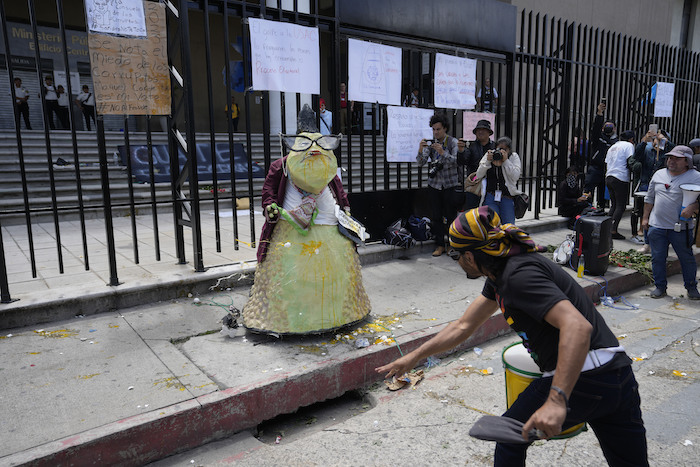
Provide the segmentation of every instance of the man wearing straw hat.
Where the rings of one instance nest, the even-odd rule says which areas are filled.
[[[430,355],[447,351],[467,339],[500,307],[507,322],[518,334],[544,375],[529,385],[503,415],[523,423],[523,439],[531,429],[541,430],[548,439],[573,426],[587,421],[591,426],[610,465],[648,465],[645,429],[643,424],[637,383],[631,368],[631,361],[587,295],[570,274],[548,259],[536,253],[543,250],[522,230],[511,224],[501,224],[499,216],[486,205],[460,214],[449,229],[450,244],[455,251],[454,257],[470,279],[487,277],[482,294],[471,303],[462,317],[451,323],[419,348],[392,362],[375,370],[389,377],[402,375]],[[496,466],[524,465],[529,444],[497,443],[494,462]]]

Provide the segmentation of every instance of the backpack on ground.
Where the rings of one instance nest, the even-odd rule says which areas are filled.
[[[406,249],[411,247],[416,243],[410,232],[406,228],[404,219],[398,219],[386,228],[383,240],[382,240],[384,244],[396,246]]]
[[[421,218],[414,215],[411,215],[408,219],[406,227],[415,241],[426,241],[432,238],[430,219],[423,217]]]

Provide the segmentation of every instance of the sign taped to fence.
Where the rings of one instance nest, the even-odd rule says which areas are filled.
[[[477,60],[470,59],[438,53],[436,53],[435,63],[434,96],[435,106],[439,108],[462,109],[473,109],[476,104],[475,94],[476,84],[476,72]]]
[[[320,94],[320,66],[319,37],[318,28],[308,27],[256,18],[249,18],[251,50],[252,58],[252,82],[254,90],[267,90],[313,94]]]
[[[411,107],[391,106],[387,106],[387,162],[404,162],[415,163],[418,152],[419,144],[422,139],[429,139],[433,137],[432,130],[429,124],[430,120],[434,113],[433,109],[423,109]]]
[[[146,20],[144,12],[144,5],[142,0],[85,0],[85,7],[87,18],[87,25],[89,32],[101,33],[135,37],[146,37],[147,31]]]
[[[164,5],[156,2],[144,1],[147,20],[147,39],[128,38],[90,33],[88,39],[92,75],[97,112],[101,114],[122,115],[168,115],[171,111],[170,79],[167,56],[167,31]]]
[[[654,117],[672,117],[673,111],[675,83],[657,82],[656,85],[656,93],[654,111]]]
[[[402,50],[398,48],[354,39],[348,39],[348,98],[352,101],[367,102],[400,106],[401,102]]]
[[[463,114],[463,140],[472,141],[476,139],[473,131],[477,124],[481,120],[485,120],[489,121],[491,125],[491,129],[495,132],[495,114],[490,112],[479,112],[465,111]]]

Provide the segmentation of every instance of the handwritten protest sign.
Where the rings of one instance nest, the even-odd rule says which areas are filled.
[[[254,18],[249,18],[252,59],[252,74],[253,90],[268,90],[314,94],[320,94],[320,69],[319,36],[318,29],[291,24]]]
[[[465,111],[463,114],[463,140],[472,141],[476,139],[473,131],[479,120],[489,120],[491,127],[495,132],[495,114],[487,112],[477,112]]]
[[[476,103],[475,94],[476,72],[476,60],[463,58],[444,54],[437,53],[435,61],[434,100],[436,107],[440,108],[463,109],[473,109]]]
[[[145,37],[147,34],[146,22],[144,12],[144,5],[142,0],[85,0],[85,8],[87,16],[87,25],[89,32],[120,35],[125,36]]]
[[[656,84],[656,97],[654,109],[654,117],[672,117],[673,112],[674,96],[675,87],[674,83],[658,82]]]
[[[430,109],[423,109],[410,107],[388,106],[387,109],[388,123],[387,132],[387,162],[416,162],[416,157],[418,153],[418,149],[421,139],[429,139],[433,137],[432,130],[429,125],[430,119],[433,115],[434,111]]]
[[[101,114],[134,115],[168,115],[171,110],[170,79],[167,58],[167,37],[164,5],[154,2],[144,1],[147,21],[147,39],[125,38],[99,34],[88,34],[91,68],[97,112]]]
[[[348,96],[351,101],[356,101],[395,105],[401,105],[401,85],[402,53],[401,49],[360,40],[348,39]]]

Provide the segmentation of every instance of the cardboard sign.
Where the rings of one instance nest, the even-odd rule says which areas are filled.
[[[495,114],[488,112],[477,112],[465,111],[463,114],[463,139],[467,141],[474,141],[476,138],[473,132],[474,128],[476,127],[479,120],[488,120],[491,125],[491,129],[495,132]]]
[[[141,0],[85,0],[85,7],[87,18],[87,27],[90,32],[136,37],[146,37],[147,33],[146,19],[144,13],[144,5]]]
[[[253,89],[312,94],[320,94],[320,67],[319,36],[318,29],[291,24],[254,18],[249,18],[250,31],[252,76]]]
[[[469,59],[438,53],[437,52],[435,62],[434,97],[435,106],[439,108],[462,109],[473,109],[476,103],[475,95],[476,79],[476,69],[477,61],[473,59]]]
[[[120,115],[168,115],[171,111],[170,77],[167,56],[167,39],[165,15],[165,5],[144,0],[147,22],[147,39],[136,39],[97,34],[88,34],[91,68],[97,112],[101,114]]]
[[[654,117],[672,117],[673,111],[675,83],[657,82],[656,85],[656,97],[654,109]]]
[[[348,39],[348,98],[352,101],[368,102],[400,106],[401,100],[402,52],[400,48],[392,47],[360,40]]]
[[[423,109],[410,107],[388,106],[387,109],[388,123],[387,130],[387,162],[404,162],[415,163],[418,152],[419,145],[422,139],[429,139],[433,137],[432,130],[429,125],[430,119],[433,115],[434,111],[430,109]]]

